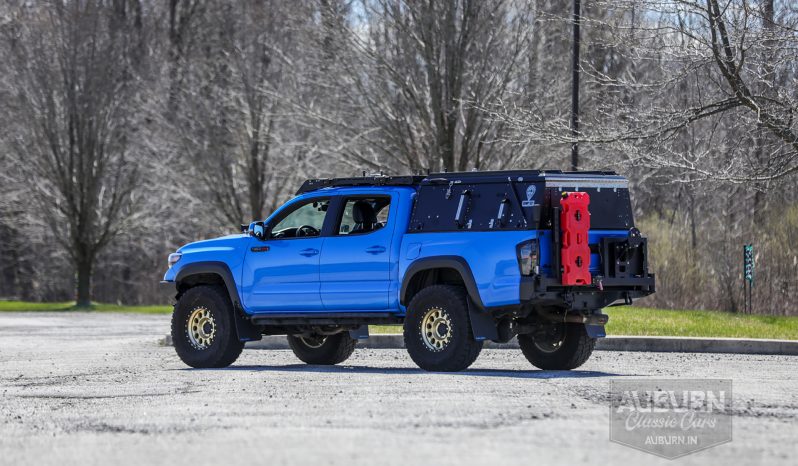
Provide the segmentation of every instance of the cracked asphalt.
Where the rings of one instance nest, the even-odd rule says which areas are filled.
[[[213,464],[252,462],[268,464],[472,464],[484,462],[525,465],[623,462],[633,464],[794,464],[798,446],[798,357],[677,353],[596,352],[584,367],[572,372],[540,371],[531,367],[518,350],[485,350],[469,371],[453,374],[427,373],[418,370],[403,350],[358,349],[350,360],[337,367],[305,366],[286,350],[247,350],[232,368],[196,371],[181,364],[171,348],[157,345],[169,329],[167,316],[88,313],[0,313],[0,465]],[[608,382],[615,378],[725,378],[734,380],[733,441],[671,462],[609,441]]]

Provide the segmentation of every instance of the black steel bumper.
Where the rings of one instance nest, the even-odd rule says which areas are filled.
[[[525,304],[564,307],[575,310],[586,310],[599,309],[616,304],[631,304],[633,299],[644,297],[655,292],[655,274],[648,274],[643,277],[611,278],[595,277],[592,286],[564,286],[557,280],[553,278],[537,275],[522,277],[520,291],[521,302]]]

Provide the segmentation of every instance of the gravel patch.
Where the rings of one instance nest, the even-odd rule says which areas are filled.
[[[334,367],[304,366],[288,350],[246,350],[234,366],[219,370],[193,370],[180,363],[172,349],[156,344],[169,329],[168,316],[85,313],[0,314],[0,448],[4,464],[60,465],[69,464],[227,464],[238,461],[278,464],[469,464],[486,461],[508,464],[569,464],[607,461],[654,464],[673,463],[608,441],[608,387],[612,378],[725,378],[734,380],[734,441],[678,460],[679,464],[754,463],[792,464],[798,449],[798,357],[787,356],[599,351],[579,370],[567,372],[535,370],[517,350],[485,350],[470,370],[457,374],[426,373],[418,370],[402,349],[358,349],[346,363]]]

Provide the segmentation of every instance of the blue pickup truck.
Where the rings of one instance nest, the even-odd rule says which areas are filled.
[[[506,342],[516,336],[525,357],[537,368],[565,370],[576,368],[587,360],[607,321],[604,307],[625,304],[654,292],[654,276],[648,272],[646,240],[634,226],[627,179],[610,172],[516,171],[437,173],[424,176],[376,176],[307,180],[292,199],[264,220],[241,226],[243,233],[187,244],[168,257],[169,267],[162,282],[177,292],[171,330],[177,355],[191,367],[225,367],[236,361],[246,341],[258,340],[264,335],[285,335],[298,359],[310,364],[337,364],[350,357],[358,339],[368,338],[368,325],[402,324],[406,349],[417,366],[429,371],[460,371],[474,362],[486,341]]]

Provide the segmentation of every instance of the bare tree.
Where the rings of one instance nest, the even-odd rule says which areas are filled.
[[[174,119],[174,114],[177,110],[178,95],[183,83],[189,64],[185,62],[191,55],[191,47],[197,35],[202,33],[197,30],[198,17],[202,15],[206,3],[201,0],[169,0],[167,13],[168,21],[168,57],[167,62],[169,81],[169,89],[167,115],[170,119]]]
[[[30,214],[40,216],[44,227],[52,229],[56,240],[68,253],[77,275],[77,306],[88,306],[91,301],[91,276],[98,253],[126,227],[126,220],[135,208],[134,192],[138,174],[129,141],[134,135],[135,122],[130,109],[136,94],[137,68],[143,58],[138,39],[141,9],[137,1],[123,2],[84,1],[25,4],[14,11],[14,16],[4,29],[3,55],[14,64],[5,81],[11,98],[7,105],[15,120],[10,145],[13,150],[12,156],[25,177],[32,201],[39,208],[30,210]]]
[[[677,170],[686,179],[712,179],[735,183],[749,182],[762,183],[798,172],[798,127],[793,116],[798,108],[798,91],[795,85],[798,15],[788,4],[754,3],[747,0],[609,0],[595,2],[586,21],[590,47],[600,52],[582,63],[589,95],[595,96],[587,109],[579,139],[590,147],[603,146],[626,156],[622,160],[655,169],[670,168]],[[505,115],[496,111],[497,117],[518,129],[529,138],[571,142],[563,118],[541,119],[533,108],[523,114]],[[755,139],[767,156],[753,156],[748,150]],[[691,132],[697,129],[704,137],[690,143]]]
[[[201,182],[198,195],[206,197],[222,220],[233,224],[260,218],[282,201],[303,169],[303,160],[307,158],[305,136],[299,135],[291,100],[297,97],[301,58],[297,53],[302,43],[302,23],[311,20],[310,11],[299,7],[287,8],[280,2],[245,1],[208,8],[203,18],[204,34],[195,45],[198,55],[191,58],[191,67],[182,87],[181,112],[176,124],[180,137],[180,150],[188,156],[192,171]]]
[[[503,124],[484,118],[477,105],[518,92],[517,68],[528,50],[531,29],[529,25],[529,7],[526,3],[507,0],[475,1],[470,0],[409,2],[382,0],[363,0],[345,35],[348,51],[341,53],[341,107],[345,110],[330,118],[333,125],[350,137],[362,141],[361,149],[348,152],[349,161],[376,168],[382,166],[408,169],[415,172],[426,170],[462,170],[500,165],[510,159],[499,143],[504,135]]]

